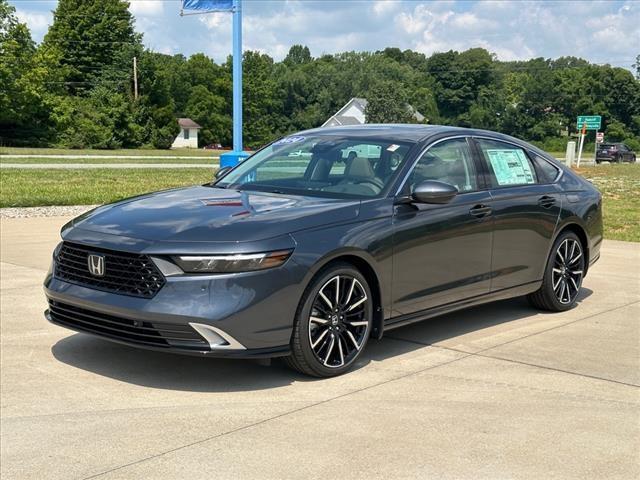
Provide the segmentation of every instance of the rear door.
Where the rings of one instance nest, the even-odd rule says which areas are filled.
[[[489,292],[490,284],[492,224],[491,218],[491,197],[478,176],[479,166],[466,137],[457,137],[443,140],[427,148],[411,171],[399,193],[398,199],[408,196],[417,183],[426,180],[437,180],[456,186],[460,192],[447,204],[430,204],[398,202],[395,206],[393,222],[394,238],[392,299],[394,316],[408,315],[427,309]]]
[[[487,138],[475,138],[475,144],[491,192],[494,224],[492,258],[492,273],[491,290],[496,291],[541,280],[561,208],[562,197],[551,172],[558,169],[544,159],[536,159],[525,150],[518,145]],[[536,161],[543,161],[547,165],[534,166]],[[545,172],[544,167],[550,168]]]

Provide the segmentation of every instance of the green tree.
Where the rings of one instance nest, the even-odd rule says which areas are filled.
[[[17,145],[41,145],[47,142],[52,133],[47,98],[48,83],[56,80],[55,76],[45,68],[38,67],[39,56],[27,26],[19,21],[15,15],[15,9],[5,0],[0,0],[0,143],[9,143]]]
[[[309,48],[306,46],[296,44],[290,48],[288,53],[283,62],[286,65],[290,67],[300,65],[306,64],[312,61],[312,57]]]
[[[250,148],[256,148],[270,141],[276,136],[282,133],[280,126],[280,121],[283,109],[282,99],[278,93],[276,81],[274,77],[275,69],[273,59],[267,55],[247,50],[244,54],[243,65],[243,97],[244,143]]]
[[[392,82],[383,82],[373,87],[369,92],[367,96],[368,103],[365,112],[367,123],[413,123],[415,120],[409,108],[407,95]]]
[[[202,145],[214,143],[220,143],[226,145],[231,145],[231,140],[232,120],[231,116],[225,113],[226,109],[226,99],[216,95],[210,91],[203,85],[198,85],[191,89],[191,94],[186,109],[186,115],[203,127],[199,135],[199,140]]]
[[[459,115],[469,111],[470,107],[476,100],[481,87],[490,85],[494,80],[494,73],[493,56],[485,50],[480,48],[474,48],[461,53],[451,51],[444,53],[436,53],[426,60],[426,72],[435,79],[435,95],[437,99],[440,113],[449,122],[455,123]]]
[[[133,18],[128,8],[129,2],[121,0],[60,0],[53,14],[53,23],[44,38],[41,48],[54,53],[59,67],[64,69],[66,86],[71,93],[87,92],[98,81],[106,68],[112,71],[117,68],[123,72],[130,72],[132,56],[122,57],[121,52],[131,47],[140,48],[141,35],[134,33]],[[119,79],[113,81],[120,83]]]

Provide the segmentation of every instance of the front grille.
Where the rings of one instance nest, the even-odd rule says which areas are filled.
[[[109,250],[64,242],[56,258],[55,276],[65,281],[95,289],[126,295],[145,298],[151,298],[160,290],[165,283],[164,277],[149,257],[144,255]],[[96,276],[89,272],[88,258],[89,254],[98,254],[104,256],[104,276]]]
[[[49,313],[52,321],[57,324],[81,331],[140,345],[169,348],[173,347],[188,350],[195,350],[200,351],[209,350],[209,344],[193,329],[189,325],[153,322],[128,319],[101,313],[51,300],[49,300]]]

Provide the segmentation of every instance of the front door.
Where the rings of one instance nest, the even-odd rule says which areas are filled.
[[[392,288],[393,316],[409,315],[426,309],[490,292],[490,282],[492,230],[491,197],[489,191],[481,190],[477,169],[467,138],[455,138],[441,141],[428,148],[414,167],[401,191],[402,195],[408,195],[416,185],[425,180],[437,180],[456,186],[460,192],[447,204],[400,203],[395,206],[394,223],[393,284]]]

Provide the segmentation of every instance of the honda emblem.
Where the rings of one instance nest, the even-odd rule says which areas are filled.
[[[105,273],[105,259],[104,255],[92,254],[88,254],[88,267],[89,271],[92,275],[102,277]]]

